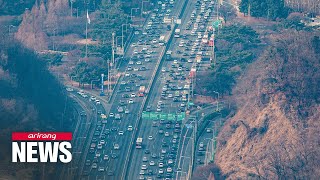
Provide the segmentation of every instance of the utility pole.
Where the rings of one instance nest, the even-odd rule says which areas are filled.
[[[113,32],[112,35],[112,67],[116,66],[115,65],[115,57],[114,59],[115,55],[115,51],[114,53],[115,49],[115,32]]]
[[[108,92],[107,92],[109,96],[110,90],[110,61],[108,58],[107,63],[107,67],[108,73],[107,77],[108,81],[107,88]]]
[[[87,26],[88,26],[88,22],[86,21],[86,45],[85,58],[87,58],[88,45],[87,38],[87,31],[88,27]]]
[[[70,14],[71,18],[73,15],[73,0],[70,0],[71,4],[71,9]]]

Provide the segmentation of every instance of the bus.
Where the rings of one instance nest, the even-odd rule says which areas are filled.
[[[139,137],[138,139],[137,137],[136,144],[136,149],[141,149],[142,147],[142,141],[143,139]]]
[[[165,59],[168,61],[172,60],[171,59],[172,51],[167,51],[165,55]]]

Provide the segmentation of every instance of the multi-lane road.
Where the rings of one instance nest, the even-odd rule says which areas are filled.
[[[155,8],[148,16],[142,29],[135,30],[134,34],[117,71],[121,74],[109,104],[105,104],[104,97],[95,97],[91,94],[85,93],[87,97],[80,93],[71,92],[70,96],[80,104],[79,119],[74,133],[73,148],[74,160],[66,172],[61,173],[61,179],[72,176],[76,179],[149,179],[164,178],[185,179],[190,171],[190,164],[195,163],[191,150],[192,143],[191,138],[194,131],[190,128],[195,121],[188,119],[188,106],[192,104],[192,81],[189,75],[192,68],[201,71],[211,62],[200,60],[198,56],[205,58],[210,52],[208,45],[209,27],[214,17],[214,1],[202,0],[173,0],[169,1],[159,1]],[[137,137],[142,138],[142,148],[136,148],[135,144]],[[137,96],[142,85],[146,89],[143,96]],[[165,16],[176,22],[164,23]],[[183,121],[177,121],[179,115],[183,116]],[[160,37],[164,37],[164,45],[160,41]],[[142,113],[148,114],[148,117],[142,117]],[[165,54],[170,51],[172,52],[170,56]],[[150,113],[157,116],[152,118]],[[175,118],[170,120],[169,115]]]

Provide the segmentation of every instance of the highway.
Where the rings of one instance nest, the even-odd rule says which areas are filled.
[[[86,93],[85,97],[81,91],[70,93],[88,116],[80,115],[74,134],[73,151],[74,159],[67,171],[62,173],[61,176],[76,179],[106,179],[110,180],[171,178],[176,179],[181,179],[186,176],[191,161],[191,139],[193,131],[187,124],[192,124],[188,116],[185,117],[188,105],[192,100],[191,94],[193,85],[189,76],[190,70],[204,71],[210,65],[210,61],[195,60],[201,52],[205,58],[210,50],[206,42],[202,42],[214,17],[213,13],[213,1],[181,0],[168,1],[157,4],[155,8],[148,16],[143,27],[135,31],[130,44],[117,71],[120,76],[109,104],[106,104],[105,97],[91,97],[94,95]],[[164,16],[172,17],[176,20],[181,18],[181,24],[163,24]],[[136,137],[143,138],[141,149],[135,149]],[[145,86],[146,91],[143,97],[138,97],[140,86]],[[157,114],[157,118],[142,117],[142,113]],[[165,44],[161,45],[159,37],[165,36]],[[169,119],[170,114],[175,119]],[[166,54],[171,51],[170,57]]]

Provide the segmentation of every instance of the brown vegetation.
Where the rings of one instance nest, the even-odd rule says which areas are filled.
[[[231,179],[243,178],[266,179],[315,179],[320,176],[320,161],[319,154],[320,141],[319,134],[320,124],[319,120],[320,112],[320,108],[319,104],[320,98],[320,72],[319,68],[320,62],[318,48],[320,41],[316,34],[304,32],[286,31],[272,38],[273,44],[262,56],[258,61],[253,63],[245,75],[242,76],[240,81],[233,93],[235,101],[238,107],[238,112],[226,124],[219,135],[218,149],[215,162],[221,169],[222,173],[226,178]]]

